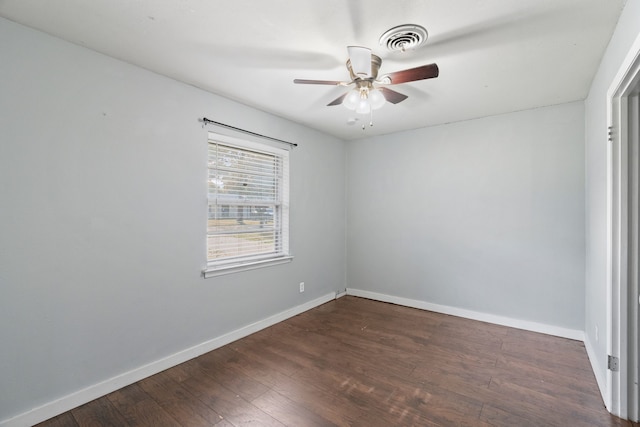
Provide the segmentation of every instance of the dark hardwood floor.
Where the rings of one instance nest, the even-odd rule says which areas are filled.
[[[173,368],[112,393],[43,423],[38,426],[283,426],[537,426],[638,426],[609,415],[603,405],[583,344],[579,342],[355,297],[343,297]]]

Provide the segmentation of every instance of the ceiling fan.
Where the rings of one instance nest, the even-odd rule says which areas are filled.
[[[351,80],[347,82],[339,81],[295,79],[294,84],[310,84],[347,86],[354,84],[355,88],[332,101],[326,106],[332,106],[341,104],[359,114],[369,114],[372,110],[380,108],[387,102],[398,104],[409,97],[386,87],[386,86],[439,77],[439,68],[435,63],[395,72],[378,77],[378,73],[383,60],[378,56],[373,54],[369,48],[357,46],[348,46],[349,58],[346,63]]]

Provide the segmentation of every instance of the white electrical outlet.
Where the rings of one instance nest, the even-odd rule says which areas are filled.
[[[299,287],[299,291],[300,293],[304,292],[304,286],[305,286],[304,282],[300,282]]]
[[[595,337],[597,343],[599,340],[599,331],[597,325],[595,328]]]

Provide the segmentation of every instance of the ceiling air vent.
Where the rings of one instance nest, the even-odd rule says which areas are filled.
[[[428,34],[425,28],[421,26],[412,24],[408,24],[395,27],[384,33],[380,38],[379,42],[381,46],[385,46],[390,51],[398,51],[402,52],[415,49],[419,47],[426,42]]]

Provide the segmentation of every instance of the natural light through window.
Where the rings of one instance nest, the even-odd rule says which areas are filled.
[[[252,268],[266,264],[290,260],[289,243],[289,151],[267,145],[238,139],[209,132],[208,157],[208,206],[207,229],[207,266],[205,277],[247,268]]]

